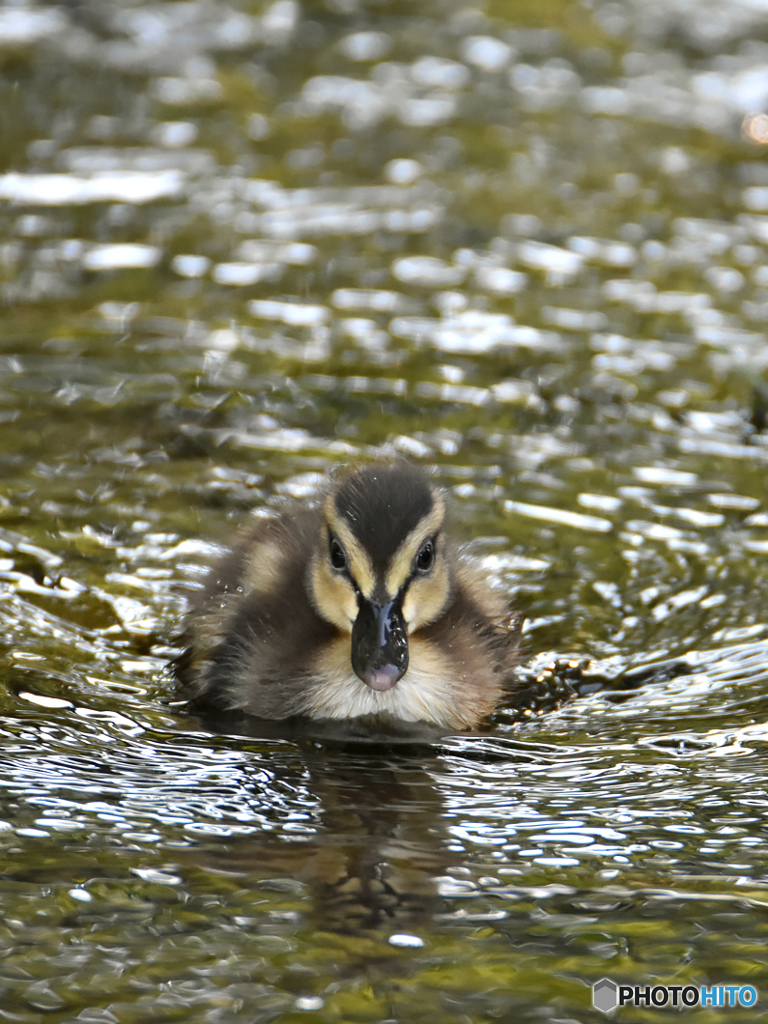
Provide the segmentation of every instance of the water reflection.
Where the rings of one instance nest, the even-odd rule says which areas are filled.
[[[441,825],[441,803],[433,781],[418,758],[403,748],[395,760],[375,748],[360,754],[337,755],[326,749],[305,753],[298,776],[282,775],[280,784],[302,793],[303,814],[282,825],[281,835],[242,838],[206,855],[206,865],[236,873],[258,887],[271,878],[288,876],[300,882],[310,920],[317,929],[345,933],[397,933],[407,930],[422,931],[442,907],[435,878],[460,861],[448,848],[448,838]]]
[[[126,978],[111,977],[111,1005],[130,1015],[156,1005],[169,1014],[190,996],[183,972],[193,965],[201,1013],[223,1001],[238,1018],[237,993],[287,1009],[295,998],[316,998],[333,1008],[352,996],[363,973],[385,1001],[395,977],[423,987],[435,967],[455,995],[477,984],[476,969],[453,939],[470,940],[500,984],[479,998],[484,1009],[508,1012],[548,996],[535,975],[521,987],[511,982],[527,964],[544,955],[563,969],[568,956],[584,956],[584,975],[596,978],[614,958],[654,956],[661,970],[674,949],[688,948],[694,978],[725,953],[743,957],[760,939],[755,913],[766,905],[757,867],[765,853],[749,825],[763,805],[753,785],[760,766],[745,749],[735,766],[726,758],[713,767],[704,744],[680,735],[637,746],[625,732],[603,722],[591,741],[572,728],[568,739],[535,727],[526,738],[463,737],[390,753],[378,747],[221,738],[211,743],[211,735],[126,735],[116,717],[87,717],[76,727],[38,727],[33,720],[7,719],[6,743],[12,784],[5,811],[8,826],[2,836],[14,885],[4,893],[7,926],[29,936],[58,972],[42,993],[9,977],[9,1007],[78,1006],[75,990],[96,998],[88,973],[110,971],[110,960],[88,946],[78,961],[59,952],[62,935],[72,940],[96,926],[125,963],[136,963]],[[159,1004],[149,992],[137,1005],[128,994],[149,935],[159,962],[182,971]],[[723,914],[738,928],[739,939],[699,927],[703,915],[714,924]],[[56,848],[56,870],[20,860],[21,844],[36,857]],[[49,895],[30,904],[44,911],[33,924],[25,898],[45,884]],[[660,950],[658,932],[632,931],[635,920],[654,921],[666,936]],[[93,729],[105,729],[121,743],[99,743]],[[732,651],[746,668],[757,649]],[[202,926],[208,965],[195,953]],[[305,982],[297,989],[289,977],[300,966]],[[581,725],[588,728],[596,709],[582,709]],[[7,962],[29,964],[20,947]],[[112,749],[99,766],[91,751]],[[734,785],[744,784],[743,800],[733,802]],[[331,985],[326,961],[335,960]]]

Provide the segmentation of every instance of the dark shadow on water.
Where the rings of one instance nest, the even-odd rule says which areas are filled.
[[[606,671],[600,663],[589,659],[556,658],[535,672],[528,669],[519,672],[519,686],[508,698],[499,716],[508,725],[555,709],[568,702],[603,692],[610,700],[619,701],[645,686],[662,683],[691,671],[690,662],[683,658],[671,658],[648,664]]]
[[[323,744],[341,749],[358,746],[402,749],[406,752],[414,746],[433,748],[442,736],[451,734],[444,729],[424,722],[406,722],[392,718],[369,716],[344,720],[314,720],[298,716],[280,721],[262,719],[236,712],[196,710],[191,713],[199,724],[207,732],[260,739],[281,739],[302,745]]]
[[[413,930],[429,923],[443,906],[435,878],[461,860],[451,850],[441,797],[430,769],[438,764],[440,748],[415,729],[412,735],[389,735],[357,727],[318,729],[299,722],[279,723],[224,722],[217,715],[214,724],[232,734],[289,741],[296,755],[281,760],[281,784],[306,791],[308,804],[320,809],[314,816],[315,826],[292,836],[267,834],[231,839],[214,850],[207,848],[204,867],[243,875],[249,885],[269,887],[270,878],[292,878],[306,887],[311,901],[313,929],[351,934]]]
[[[291,878],[306,887],[310,897],[313,928],[349,934],[417,930],[446,909],[436,879],[464,861],[456,848],[438,781],[442,759],[456,735],[426,724],[365,719],[319,722],[297,719],[271,723],[238,714],[195,714],[200,727],[212,733],[278,743],[275,749],[292,756],[275,758],[280,784],[307,792],[307,804],[320,809],[314,816],[314,826],[292,835],[264,833],[233,839],[205,852],[202,866],[242,876],[248,885],[269,887],[271,878]],[[517,696],[520,705],[498,717],[515,719],[534,706],[538,712],[603,688],[624,694],[656,680],[662,681],[689,669],[680,661],[669,661],[626,671],[612,679],[594,672],[594,664],[555,663],[551,671],[523,684]],[[482,741],[493,734],[493,723],[484,732],[462,733],[462,756],[473,758],[473,739],[477,740],[476,759],[484,762],[490,756]],[[493,758],[516,759],[515,740],[507,735],[504,751],[493,751]]]

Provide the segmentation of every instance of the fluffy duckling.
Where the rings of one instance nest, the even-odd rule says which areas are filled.
[[[257,521],[236,539],[231,549],[211,571],[204,589],[197,594],[185,628],[186,649],[176,664],[177,676],[195,705],[217,710],[240,711],[266,720],[303,716],[313,719],[347,719],[373,715],[458,729],[471,728],[495,710],[512,681],[518,643],[517,622],[503,598],[488,587],[479,570],[457,550],[447,533],[445,498],[424,472],[406,462],[369,465],[346,473],[332,484],[320,505]]]

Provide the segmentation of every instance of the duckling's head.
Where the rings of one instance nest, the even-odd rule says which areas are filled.
[[[436,620],[449,602],[451,581],[444,530],[445,504],[440,492],[421,470],[406,463],[376,464],[352,472],[331,489],[326,498],[320,540],[310,573],[310,586],[315,606],[322,617],[351,635],[351,665],[358,677],[373,690],[390,690],[406,672],[409,661],[408,634]]]

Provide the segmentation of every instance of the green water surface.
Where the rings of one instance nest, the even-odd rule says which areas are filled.
[[[768,24],[758,4],[701,0],[412,0],[170,0],[147,2],[0,5],[0,936],[0,1020],[37,1024],[539,1022],[593,1024],[592,983],[755,986],[755,1008],[685,1010],[690,1022],[759,1021],[768,995],[767,723],[768,384],[768,176],[760,117],[768,104]],[[338,461],[398,453],[431,468],[451,496],[455,526],[526,618],[523,680],[581,693],[540,713],[502,712],[486,730],[417,744],[223,733],[175,704],[166,663],[174,653],[187,590],[248,510],[309,499]],[[617,1021],[665,1020],[669,1010],[620,1009]]]

